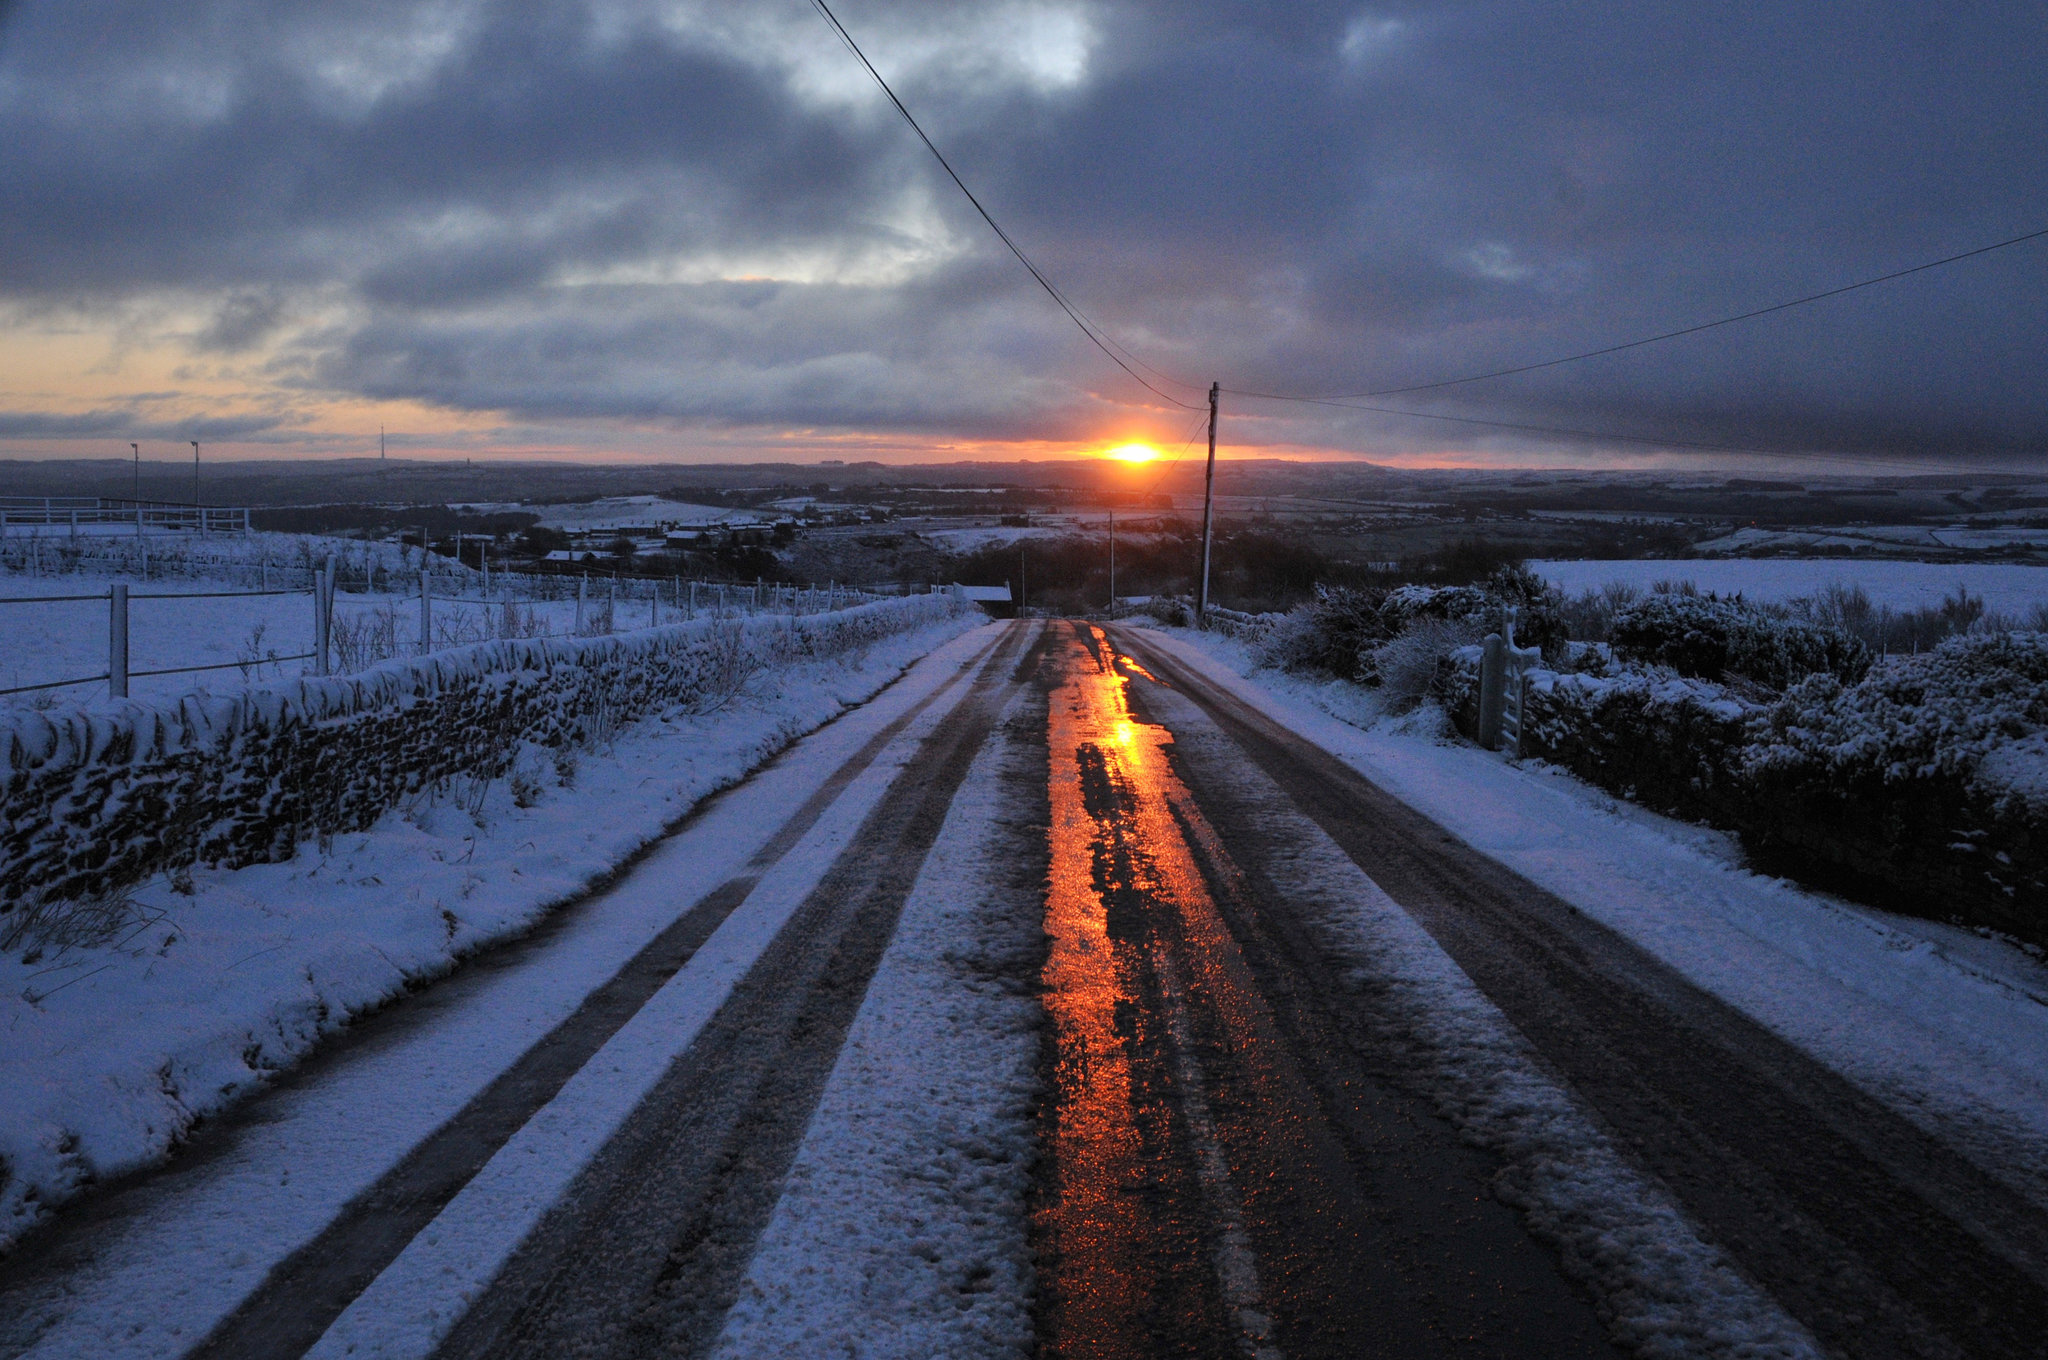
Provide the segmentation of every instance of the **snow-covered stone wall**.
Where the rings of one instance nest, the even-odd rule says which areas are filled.
[[[755,673],[802,660],[841,655],[960,610],[948,596],[919,596],[817,615],[704,620],[600,638],[505,640],[382,665],[355,675],[188,696],[175,704],[112,703],[65,713],[14,712],[0,719],[0,910],[43,900],[91,898],[197,863],[230,867],[289,858],[309,836],[361,830],[405,799],[455,776],[498,778],[527,748],[571,748],[654,712],[719,703]]]

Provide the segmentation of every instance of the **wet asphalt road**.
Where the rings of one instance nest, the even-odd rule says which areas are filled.
[[[1008,711],[1044,712],[1043,726],[1008,739],[1043,743],[1045,806],[1011,833],[1017,883],[1044,882],[1043,1079],[1036,1186],[1028,1206],[1039,1352],[1048,1357],[1587,1357],[1616,1355],[1595,1301],[1493,1190],[1502,1165],[1439,1117],[1402,1024],[1333,949],[1288,883],[1288,856],[1311,839],[1335,846],[1422,925],[1636,1162],[1676,1196],[1698,1229],[1836,1355],[1851,1358],[2042,1355],[2048,1328],[2048,1214],[1785,1043],[1180,665],[1141,630],[1059,622],[1011,625],[960,676],[966,693],[940,716],[852,841],[715,1018],[445,1340],[442,1357],[703,1355],[718,1332],[898,917],[969,767]],[[301,1250],[190,1355],[299,1356],[540,1106],[672,975],[832,801],[943,689],[883,729],[800,808],[739,877],[706,893],[559,1029]],[[403,1007],[364,1027],[403,1025]],[[117,1195],[81,1218],[118,1213]]]
[[[1053,673],[1048,752],[1052,807],[1045,1000],[1053,1023],[1044,1187],[1035,1209],[1044,1353],[1060,1357],[1217,1356],[1599,1356],[1613,1354],[1591,1305],[1489,1189],[1490,1165],[1420,1100],[1373,1074],[1331,1009],[1332,983],[1313,958],[1295,959],[1266,921],[1286,904],[1263,900],[1235,862],[1235,848],[1171,754],[1175,734],[1131,706],[1125,688],[1153,683],[1119,657],[1099,628],[1069,628],[1047,653]]]

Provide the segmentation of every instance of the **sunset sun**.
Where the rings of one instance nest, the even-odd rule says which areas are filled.
[[[1141,443],[1130,443],[1108,450],[1105,456],[1114,459],[1134,464],[1146,463],[1159,458],[1158,451],[1151,446]]]

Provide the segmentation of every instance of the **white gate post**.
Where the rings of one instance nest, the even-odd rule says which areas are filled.
[[[110,586],[109,645],[109,693],[112,698],[125,698],[129,697],[128,612],[128,585],[117,581]]]

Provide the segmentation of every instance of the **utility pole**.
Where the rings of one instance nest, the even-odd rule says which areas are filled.
[[[1212,382],[1209,398],[1208,454],[1206,471],[1202,528],[1202,551],[1201,572],[1196,611],[1196,626],[1205,629],[1208,603],[1213,521],[1213,488],[1215,469],[1215,456],[1220,382]]]
[[[190,441],[194,451],[194,507],[200,506],[200,446],[197,440]]]
[[[380,462],[388,461],[388,457],[386,446],[385,427],[380,423]]]
[[[134,482],[134,498],[140,502],[140,474],[139,443],[131,442],[131,448],[134,460],[133,466],[134,470],[133,478]]]
[[[1115,549],[1116,545],[1114,511],[1113,503],[1108,511],[1109,560],[1109,602],[1111,619],[1115,617],[1116,594],[1115,585]]]

